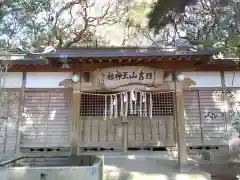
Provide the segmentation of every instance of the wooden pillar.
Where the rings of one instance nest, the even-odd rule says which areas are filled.
[[[225,79],[225,75],[223,71],[221,71],[220,74],[221,78],[222,92],[222,97],[224,110],[224,114],[225,128],[225,139],[228,143],[229,141],[228,126],[230,118],[229,109],[229,107],[228,107],[230,103],[227,98],[226,93],[227,89]],[[228,149],[231,150],[231,148],[228,144]]]
[[[187,164],[187,149],[185,133],[185,127],[184,110],[184,104],[183,95],[183,91],[181,90],[176,93],[176,97],[177,115],[177,129],[178,149],[178,153],[180,168],[183,165]]]
[[[16,146],[16,154],[20,154],[20,145],[22,133],[21,131],[23,123],[24,117],[23,115],[25,102],[25,94],[26,78],[26,72],[23,72],[22,81],[22,86],[20,92],[19,105],[18,114],[17,129]]]
[[[74,91],[73,95],[72,104],[72,126],[71,143],[71,154],[77,154],[79,149],[78,144],[79,146],[79,136],[78,138],[79,133],[79,129],[80,115],[80,97],[81,97],[79,93],[75,93]]]
[[[180,168],[180,171],[187,163],[187,149],[185,133],[185,127],[184,108],[184,102],[183,87],[183,83],[181,84],[177,82],[177,78],[174,72],[174,88],[176,93],[175,94],[175,99],[176,105],[175,103],[176,109],[176,124],[177,138],[178,156],[178,160]]]

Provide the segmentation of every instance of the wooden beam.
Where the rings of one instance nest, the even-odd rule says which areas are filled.
[[[97,69],[101,69],[111,67],[132,66],[143,66],[168,70],[171,70],[186,69],[190,70],[194,68],[194,64],[189,62],[179,61],[178,63],[174,62],[170,62],[170,63],[165,61],[157,62],[137,62],[139,63],[133,62],[128,62],[125,61],[121,62],[112,62],[92,63],[87,64],[81,63],[77,63],[70,66],[70,68],[62,68],[62,66],[46,65],[16,65],[10,68],[9,71],[14,72],[79,72],[94,71]]]

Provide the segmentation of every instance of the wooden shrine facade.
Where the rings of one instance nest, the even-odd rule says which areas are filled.
[[[138,147],[142,148],[146,147],[151,148],[159,146],[166,147],[171,147],[175,145],[177,133],[180,138],[178,142],[181,155],[182,162],[186,161],[186,140],[184,136],[185,131],[184,114],[183,88],[195,84],[190,78],[184,79],[179,83],[174,84],[175,79],[170,75],[174,72],[207,71],[231,71],[236,70],[236,64],[227,60],[214,59],[212,56],[218,53],[215,51],[196,51],[176,49],[161,50],[154,48],[143,49],[131,48],[107,48],[91,49],[57,49],[55,52],[43,54],[25,54],[11,55],[19,58],[2,57],[2,63],[12,64],[8,72],[23,72],[23,82],[28,72],[63,72],[68,72],[79,75],[83,80],[77,83],[73,83],[71,79],[60,79],[58,91],[43,89],[28,89],[23,85],[20,95],[22,100],[27,102],[20,102],[20,106],[28,104],[30,113],[36,114],[37,108],[42,100],[48,107],[48,115],[44,114],[43,123],[48,119],[47,126],[49,130],[48,135],[52,137],[49,140],[47,135],[37,135],[31,136],[24,132],[18,138],[18,146],[25,148],[42,148],[53,147],[58,148],[62,146],[72,148],[72,152],[79,151],[79,147],[83,148],[108,148],[106,149],[123,148],[125,152],[130,148]],[[137,81],[131,84],[121,81],[123,86],[119,89],[118,82],[114,84],[114,79],[108,78],[106,83],[99,87],[94,85],[95,79],[99,83],[101,80],[99,75],[111,71],[121,71],[121,79],[124,79],[124,74],[133,77],[133,72],[141,73],[140,67],[146,72],[144,81],[142,84]],[[141,99],[140,103],[136,104],[129,103],[129,108],[134,105],[133,112],[124,112],[127,114],[122,116],[121,102],[121,98],[124,100],[124,93],[115,98],[118,91],[126,93],[125,97]],[[146,107],[152,110],[145,115],[141,112],[134,112],[138,108],[143,109]],[[153,81],[153,73],[150,69],[155,69],[157,73],[157,82]],[[52,116],[54,109],[60,113],[55,118],[47,116]],[[118,101],[118,108],[112,106],[114,100]],[[178,113],[178,127],[175,126],[176,120],[174,119]],[[71,123],[71,135],[66,130]],[[36,141],[37,136],[42,137],[41,142]],[[149,89],[148,94],[144,94],[145,87]],[[56,131],[60,128],[64,136]],[[64,142],[62,142],[60,137],[64,137]],[[32,128],[25,128],[30,132]],[[130,96],[135,93],[135,98]],[[83,90],[86,94],[80,94]],[[152,102],[155,105],[149,107]],[[46,126],[42,126],[45,131]],[[25,140],[20,139],[25,136]],[[21,117],[22,120],[27,118]],[[141,103],[144,107],[140,107]]]

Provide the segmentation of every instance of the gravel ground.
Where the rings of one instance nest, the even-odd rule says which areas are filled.
[[[133,160],[127,158],[120,154],[117,156],[113,155],[113,157],[108,157],[110,158],[105,159],[105,165],[108,166],[113,166],[127,170],[129,172],[141,172],[149,174],[154,174],[160,171],[162,172],[166,172],[174,167],[173,161],[166,160],[165,157],[159,159],[159,158],[158,154],[154,155],[156,153],[148,154],[150,153],[143,154],[141,152],[137,159]],[[209,173],[212,177],[212,180],[238,180],[236,176],[240,173],[240,162],[239,164],[221,163],[216,164],[212,164],[206,163],[208,164],[203,164],[199,165],[199,168],[204,171]],[[0,161],[5,160],[10,158],[8,157],[13,157],[13,155],[6,155],[6,154],[0,156]]]
[[[201,167],[202,169],[212,175],[212,180],[238,180],[237,175],[240,174],[240,164],[231,165],[231,164],[221,164],[217,165],[205,165]]]

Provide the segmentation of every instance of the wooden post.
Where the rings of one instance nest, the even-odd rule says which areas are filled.
[[[79,130],[80,113],[80,94],[77,93],[73,93],[72,106],[72,127],[71,144],[71,153],[72,155],[76,155],[78,153],[79,147],[78,148],[79,142],[79,136],[78,138],[79,132],[78,134]]]
[[[128,123],[127,118],[125,115],[122,120],[122,124],[123,132],[122,130],[123,134],[123,148],[124,152],[127,152],[128,150]]]
[[[180,171],[187,163],[187,149],[185,133],[185,127],[184,108],[184,103],[183,88],[182,86],[178,86],[176,74],[177,73],[173,73],[174,77],[173,79],[174,81],[175,97],[176,101],[175,99],[176,105],[175,103],[176,113],[176,122],[177,138],[178,156],[178,160],[180,168]]]
[[[123,142],[124,152],[127,152],[128,150],[128,123],[127,122],[123,122]]]

